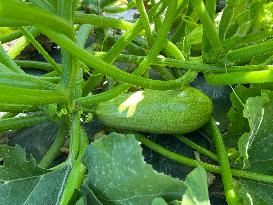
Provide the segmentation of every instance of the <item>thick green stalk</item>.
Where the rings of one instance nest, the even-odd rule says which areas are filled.
[[[83,149],[88,145],[88,141],[87,136],[80,124],[81,111],[74,111],[72,114],[72,123],[70,129],[71,130],[70,145],[69,161],[72,167],[72,169],[69,175],[63,192],[62,197],[59,204],[63,205],[67,205],[74,193],[75,189],[79,189],[81,185],[85,175],[85,170],[86,170],[85,166],[81,162],[81,157],[83,153]],[[86,41],[90,32],[92,29],[92,25],[82,25],[79,30],[77,34],[76,42],[79,47],[84,47]],[[82,93],[81,86],[80,82],[83,80],[83,69],[79,67],[76,73],[76,82],[73,99],[75,99],[80,97]]]
[[[0,111],[3,112],[21,113],[24,113],[37,111],[39,110],[38,107],[35,107],[30,105],[18,104],[14,104],[0,103]]]
[[[225,41],[225,37],[232,20],[234,13],[234,7],[232,6],[226,6],[223,11],[222,14],[222,15],[219,25],[219,37],[221,41],[221,42]]]
[[[42,89],[45,90],[56,90],[57,88],[58,87],[54,84],[43,80],[41,80],[41,78],[25,74],[18,74],[7,72],[0,72],[0,85],[17,87],[22,88]],[[4,90],[1,92],[5,92]]]
[[[30,43],[25,36],[21,36],[23,37],[19,38],[16,42],[11,48],[8,52],[8,55],[11,57],[9,58],[15,59]],[[37,37],[39,34],[39,32],[36,27],[31,27],[29,31],[32,35],[32,36]]]
[[[2,18],[0,13],[0,26],[3,27],[17,27],[24,26],[28,23],[24,22],[15,21],[14,19],[12,19],[2,16]]]
[[[23,68],[30,68],[44,71],[49,72],[53,71],[53,66],[51,64],[43,62],[36,61],[20,60],[15,60],[15,63],[19,66]],[[60,67],[63,65],[59,64]]]
[[[171,27],[174,16],[176,10],[177,4],[177,0],[171,0],[173,1],[169,1],[168,7],[165,18],[163,24],[163,26],[159,32],[159,33],[154,42],[154,44],[144,60],[140,63],[138,67],[135,69],[134,74],[139,75],[140,75],[146,71],[152,64],[161,50],[163,46],[168,33]]]
[[[155,40],[154,44],[147,56],[139,65],[132,74],[138,75],[142,74],[150,67],[160,51],[162,49],[164,41],[171,26],[177,4],[176,0],[169,2],[169,6],[164,21],[164,25],[161,30],[156,39]],[[116,94],[124,92],[129,88],[129,85],[123,84],[119,85],[114,91],[110,93],[111,94],[107,93],[104,95],[102,95],[103,97],[108,96],[112,96],[113,93],[116,98]],[[88,99],[93,97],[91,96],[92,97],[87,97],[83,99],[76,100],[76,103],[85,103],[92,101],[94,102],[93,99],[90,100]],[[147,79],[143,78],[142,87],[144,81],[147,81]],[[171,81],[166,81],[169,82],[177,82],[177,80],[173,80]],[[100,98],[101,96],[97,97]]]
[[[0,1],[0,17],[8,18],[11,22],[13,21],[18,23],[19,22],[22,26],[31,25],[42,25],[58,31],[62,32],[66,34],[71,34],[71,25],[66,21],[64,19],[57,16],[52,13],[44,11],[44,10],[28,5],[25,3],[19,2],[15,0],[11,0],[7,1]]]
[[[162,25],[161,16],[156,16],[154,17],[149,17],[150,21],[150,22],[154,22],[154,31],[157,31],[155,32],[159,31]],[[151,0],[151,5],[153,8],[156,4],[156,1],[155,0]],[[162,11],[163,13],[163,10]]]
[[[81,116],[81,112],[79,111],[75,111],[72,115],[71,135],[71,139],[70,146],[70,159],[72,163],[72,164],[76,162],[78,158],[80,148],[81,132],[80,120]],[[92,26],[88,25],[82,25],[79,30],[77,34],[76,42],[80,47],[84,47],[84,45],[92,28]],[[79,83],[75,85],[75,89],[73,98],[76,99],[80,97],[81,97],[81,92],[82,92],[80,83]],[[79,82],[84,79],[83,78],[83,72],[81,68],[79,68],[77,72],[77,77],[76,81]]]
[[[54,84],[58,84],[60,81],[60,77],[54,76],[56,77],[47,77],[41,76],[43,77],[39,77],[37,78],[43,81],[49,82]]]
[[[124,20],[112,18],[111,17],[103,16],[92,14],[76,13],[75,17],[74,19],[75,23],[84,24],[90,24],[94,26],[102,27],[117,28],[115,29],[128,30],[130,29],[135,25],[132,23]]]
[[[171,41],[167,41],[164,46],[166,53],[167,53],[167,57],[169,57],[173,56],[175,59],[184,61],[186,60],[183,54],[179,48],[172,42]]]
[[[52,71],[48,73],[43,75],[43,77],[54,77],[58,76],[58,73],[56,71]]]
[[[71,24],[73,22],[74,12],[74,4],[73,0],[57,0],[57,12],[59,16],[63,17],[63,19],[65,19]],[[68,32],[71,33],[71,30]]]
[[[89,144],[88,134],[87,133],[83,127],[81,127],[80,143],[79,156],[82,157],[84,153],[85,149]]]
[[[218,85],[227,85],[238,84],[257,83],[264,83],[273,82],[273,71],[271,70],[263,70],[259,71],[239,72],[234,72],[219,74],[210,74],[206,75],[206,79],[208,83]]]
[[[226,152],[223,140],[219,129],[216,124],[215,120],[212,118],[209,123],[209,127],[213,138],[217,153],[217,157],[220,164],[220,169],[222,177],[226,199],[229,205],[237,205],[239,201],[236,192],[234,188],[232,174],[229,161],[228,156]]]
[[[209,73],[226,73],[237,72],[252,71],[256,71],[273,70],[273,66],[271,65],[256,65],[234,66],[229,66],[225,67],[221,65],[211,64],[207,64],[201,63],[200,59],[191,58],[187,61],[180,60],[169,58],[159,57],[159,55],[155,61],[154,61],[152,65],[155,65],[165,67],[172,67],[187,70]],[[139,56],[131,55],[119,54],[117,61],[120,62],[130,63],[137,64],[144,60],[145,56]],[[94,55],[100,57],[106,54],[105,52],[92,52]]]
[[[59,203],[59,205],[65,205],[69,204],[69,202],[75,190],[80,188],[80,187],[85,176],[86,168],[81,162],[81,161],[80,157],[74,164],[66,182],[66,185],[62,195],[62,197]]]
[[[190,14],[191,14],[193,9],[191,3],[189,3],[189,0],[184,0],[183,2],[187,3],[188,6],[185,16],[183,16],[181,21],[177,28],[176,29],[172,37],[171,36],[171,41],[174,43],[176,43],[180,41],[184,38],[187,25],[187,21],[189,20]]]
[[[38,166],[45,169],[49,167],[52,163],[58,154],[60,150],[63,146],[66,138],[67,132],[67,127],[65,126],[61,127],[59,127],[58,131],[57,131],[55,139],[53,143],[49,149],[46,153],[42,160],[40,162]]]
[[[107,53],[107,55],[102,59],[109,63],[113,63],[116,59],[119,53],[141,32],[142,28],[141,24],[141,20],[138,20],[127,32],[123,34],[119,40],[115,43]],[[88,80],[83,88],[83,93],[86,94],[93,90],[102,80],[104,76],[99,72],[95,71],[91,77]],[[148,13],[149,18],[157,15],[161,12],[162,8],[165,8],[166,4],[166,3],[161,4],[161,1],[153,7]]]
[[[125,84],[121,84],[113,88],[112,89],[99,94],[86,96],[81,98],[75,99],[75,104],[78,106],[82,106],[86,107],[91,106],[94,104],[97,104],[101,102],[110,100],[116,97],[121,93],[126,92],[123,90],[125,90],[129,87]]]
[[[94,27],[92,25],[86,24],[82,24],[77,34],[76,42],[80,47],[84,48],[86,42],[90,33],[93,29]],[[81,82],[84,82],[83,77],[83,68],[81,67],[77,77],[78,86],[77,84],[76,88],[75,99],[76,99],[82,96],[86,96],[88,94],[88,90],[86,93],[84,89],[83,89],[84,87]],[[90,79],[91,78],[87,79],[90,80]],[[84,66],[83,64],[82,66]]]
[[[39,52],[52,66],[58,73],[61,73],[61,68],[55,61],[55,60],[51,58],[51,57],[38,41],[36,41],[36,40],[32,34],[28,31],[27,30],[26,28],[22,27],[21,28],[21,29],[23,33],[25,36]]]
[[[17,30],[13,32],[2,36],[0,38],[0,42],[4,44],[5,43],[12,41],[22,36],[23,35],[22,31],[18,30]]]
[[[151,47],[153,40],[153,38],[151,29],[149,21],[149,18],[146,12],[143,1],[141,0],[136,0],[136,4],[141,18],[142,27],[144,28],[146,37],[147,37],[148,43]]]
[[[77,33],[76,42],[80,47],[84,48],[84,47],[89,36],[89,35],[94,28],[92,25],[86,24],[82,24],[84,25],[81,25]]]
[[[14,105],[14,104],[31,106],[34,105],[41,105],[57,103],[61,103],[65,102],[66,98],[66,96],[62,93],[58,91],[43,90],[39,89],[18,88],[9,86],[1,85],[0,86],[0,91],[1,89],[0,96],[0,102],[1,102],[8,105]]]
[[[13,73],[14,73],[14,71],[5,65],[1,63],[0,64],[0,72]]]
[[[213,153],[206,149],[205,149],[189,139],[181,135],[176,135],[175,137],[180,141],[190,147],[194,149],[205,156],[215,161],[218,161],[217,156]]]
[[[154,151],[166,157],[179,163],[194,167],[201,166],[205,169],[210,172],[219,174],[221,173],[220,168],[219,166],[213,165],[195,160],[192,159],[181,155],[166,149],[141,135],[137,135],[136,137],[138,141],[139,141]],[[255,173],[245,171],[236,169],[231,169],[232,175],[234,176],[252,180],[268,183],[273,183],[273,176],[266,175]]]
[[[206,0],[206,9],[209,15],[212,20],[215,18],[216,8],[216,0]]]
[[[211,61],[210,57],[212,52],[210,38],[208,34],[211,32],[209,31],[208,31],[206,26],[204,26],[202,21],[201,20],[203,27],[202,46],[202,54],[204,61],[210,63]],[[210,18],[211,22],[214,22],[216,6],[216,0],[206,0],[205,10],[206,10]],[[216,50],[215,47],[214,50]],[[217,49],[219,49],[218,47]],[[200,16],[199,17],[200,19]]]
[[[223,46],[226,51],[233,50],[242,47],[250,45],[259,43],[272,38],[273,36],[273,31],[259,31],[261,32],[256,32],[252,34],[247,35],[242,37],[238,35],[236,35],[228,39],[223,42]]]
[[[79,156],[73,167],[69,176],[67,180],[67,183],[62,196],[60,203],[61,205],[65,205],[68,204],[75,190],[75,189],[79,189],[81,185],[85,175],[86,170],[85,166],[81,163],[81,157],[83,156],[85,148],[89,145],[88,138],[86,131],[81,127],[80,143]]]
[[[76,80],[76,70],[78,67],[78,63],[76,59],[72,57],[70,53],[66,51],[62,50],[62,61],[63,67],[61,80],[60,85],[65,91],[69,93],[70,97],[69,98],[68,105],[67,105],[69,110],[72,109],[72,104],[73,92]],[[58,15],[62,17],[69,22],[70,25],[73,25],[73,18],[74,10],[73,5],[73,0],[67,0],[69,1],[63,0],[58,0],[57,3],[57,11]],[[75,39],[75,35],[74,30],[71,26],[71,28],[69,32],[65,37],[69,39],[70,41],[74,43]]]
[[[3,47],[1,43],[0,44],[0,61],[11,70],[16,73],[19,73],[24,74],[24,70],[23,72],[22,70],[9,56]]]
[[[181,87],[181,82],[178,78],[177,80],[163,81],[147,79],[142,77],[138,77],[135,75],[145,72],[146,66],[151,64],[151,61],[144,60],[137,71],[133,73],[134,75],[125,72],[112,65],[109,64],[91,54],[77,45],[72,41],[62,34],[55,32],[44,27],[40,27],[40,30],[61,46],[61,47],[86,64],[96,69],[100,72],[108,76],[121,81],[134,85],[140,86],[144,88],[164,90],[169,89],[175,89]]]
[[[103,57],[103,60],[109,63],[113,63],[116,59],[118,55],[126,46],[130,42],[138,35],[142,29],[140,20],[138,20],[131,29],[124,34],[111,48],[108,52],[106,56]],[[102,75],[97,72],[95,72],[88,80],[85,85],[83,89],[83,93],[86,94],[88,93],[98,85],[101,81],[103,77],[103,75]],[[166,4],[163,1],[163,4],[159,4],[162,2],[160,2],[154,6],[148,13],[148,17],[151,18],[158,15],[159,14],[164,10]],[[167,44],[163,43],[165,47],[165,49],[175,57],[184,58],[181,52],[178,52],[178,49],[175,49],[176,47],[166,40]]]
[[[195,60],[191,60],[187,61],[169,58],[159,57],[157,57],[151,65],[155,65],[165,67],[173,67],[181,69],[196,71],[205,72],[213,72],[222,73],[226,72],[226,70],[223,66],[213,65],[204,64],[200,62]],[[144,56],[127,55],[123,54],[119,54],[118,58],[117,59],[118,62],[125,62],[129,63],[138,64],[143,61],[146,57]],[[227,71],[232,71],[243,70],[243,68],[242,67],[238,68],[228,67]],[[107,54],[103,52],[94,52],[93,54],[98,57],[102,58],[101,56]],[[258,68],[254,68],[254,67],[250,69],[257,70]],[[261,69],[266,69],[264,68],[259,68]]]
[[[191,0],[193,6],[197,13],[205,31],[211,45],[215,50],[220,50],[218,49],[221,48],[220,38],[219,40],[218,34],[216,30],[216,28],[211,19],[209,13],[208,13],[204,4],[202,0]]]
[[[32,114],[34,115],[30,115],[22,117],[6,119],[1,119],[0,122],[0,132],[11,130],[22,129],[20,128],[29,127],[38,124],[42,123],[47,122],[49,121],[49,117],[43,114]]]
[[[72,168],[65,185],[61,200],[59,204],[64,205],[68,204],[73,194],[75,189],[79,188],[81,184],[84,177],[85,171],[84,164],[83,166],[79,157],[80,144],[81,128],[80,124],[81,112],[74,109],[73,98],[81,96],[81,89],[77,83],[78,80],[82,79],[82,70],[79,66],[78,59],[74,58],[67,50],[63,50],[62,57],[63,69],[62,76],[62,80],[59,85],[68,93],[69,97],[67,104],[68,109],[69,113],[69,118],[71,118],[71,123],[69,127],[70,133],[69,162],[69,164]],[[73,20],[75,1],[73,0],[57,0],[57,12],[60,16],[64,18],[73,26]],[[75,45],[76,45],[80,48],[82,48],[75,43],[75,37],[73,28],[71,29],[69,34],[65,37]]]
[[[245,47],[234,50],[232,50],[229,52],[228,52],[227,56],[230,61],[235,63],[238,64],[248,63],[250,61],[255,57],[261,57],[265,55],[266,54],[272,54],[273,52],[273,48],[272,50],[273,44],[273,40],[271,39],[260,43],[259,43]]]

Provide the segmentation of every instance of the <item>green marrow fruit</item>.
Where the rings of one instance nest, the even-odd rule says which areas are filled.
[[[140,131],[146,132],[164,134],[162,133],[171,134],[180,134],[192,132],[202,127],[207,122],[208,122],[212,114],[213,108],[212,102],[209,97],[195,88],[187,87],[182,90],[170,90],[166,91],[152,90],[147,90],[128,93],[123,94],[109,101],[99,103],[96,108],[96,116],[104,125],[121,129]]]

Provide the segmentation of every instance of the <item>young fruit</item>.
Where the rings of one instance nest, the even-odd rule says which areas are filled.
[[[188,87],[181,90],[171,90],[167,91],[151,90],[147,90],[128,93],[123,94],[112,100],[105,102],[99,103],[96,109],[96,115],[99,120],[106,125],[117,128],[131,130],[147,132],[153,133],[180,134],[191,132],[201,128],[210,118],[212,114],[213,106],[210,98],[200,91],[194,88]]]

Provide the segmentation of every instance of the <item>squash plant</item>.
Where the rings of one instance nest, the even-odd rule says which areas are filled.
[[[7,32],[0,36],[0,112],[5,113],[0,120],[0,131],[3,135],[9,132],[49,122],[53,123],[57,128],[54,141],[41,160],[36,160],[31,156],[27,156],[24,150],[19,146],[12,147],[7,145],[0,145],[0,204],[148,204],[210,204],[208,186],[212,183],[206,172],[221,176],[224,200],[230,205],[245,204],[271,204],[273,199],[272,190],[273,177],[272,172],[272,112],[273,95],[271,84],[273,80],[271,63],[273,54],[272,2],[265,0],[227,0],[226,5],[220,12],[216,12],[216,0],[145,0],[120,1],[114,0],[89,1],[66,0],[31,0],[27,1],[15,0],[0,0],[0,26],[7,28]],[[199,90],[190,86],[197,76],[201,76],[210,84],[217,86],[227,85],[231,87],[231,108],[227,115],[229,121],[228,130],[220,130],[212,114],[213,105],[211,99]],[[143,158],[140,144],[177,163],[196,168],[181,180],[155,171]],[[152,141],[145,132],[153,133],[176,134],[174,138],[200,154],[194,159],[174,152]],[[61,63],[57,63],[37,38],[41,33],[61,48]],[[18,60],[19,55],[29,44],[33,45],[46,62],[26,60]],[[95,119],[107,125],[104,129],[104,134],[97,134],[94,140],[89,137],[84,125]],[[212,137],[213,147],[209,149],[182,135],[196,130],[208,139]],[[135,8],[140,16],[132,21],[124,20],[104,15],[106,13],[117,13]],[[61,149],[68,144],[69,155],[59,163],[57,159]],[[28,68],[43,71],[43,75],[33,75],[28,73]],[[5,44],[15,40],[11,48],[5,50]],[[156,79],[151,71],[156,72],[160,79]],[[231,85],[243,84],[235,87]]]

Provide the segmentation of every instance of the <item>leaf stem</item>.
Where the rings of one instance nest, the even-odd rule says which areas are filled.
[[[144,28],[146,37],[147,37],[148,43],[151,47],[153,40],[152,32],[151,30],[149,22],[149,18],[146,12],[143,1],[141,0],[136,0],[136,4],[141,18],[142,27]]]
[[[16,42],[11,48],[8,52],[8,56],[9,55],[11,59],[15,59],[30,43],[26,37],[25,36],[21,36],[23,37],[19,38]],[[29,34],[30,32],[32,36],[37,37],[39,34],[39,32],[36,27],[31,27],[29,30]]]
[[[227,154],[224,145],[222,137],[214,119],[212,118],[209,123],[209,127],[213,138],[217,153],[217,157],[220,164],[220,169],[222,177],[223,184],[226,197],[226,199],[229,205],[237,205],[239,200],[238,199],[236,192],[234,188],[232,174]]]
[[[135,24],[124,20],[112,18],[111,17],[101,16],[93,14],[76,13],[75,17],[74,19],[75,23],[86,24],[90,24],[94,26],[101,27],[107,27],[119,29],[123,30],[127,30],[131,29],[134,25]]]
[[[43,158],[40,162],[38,166],[45,169],[49,167],[58,154],[60,150],[64,144],[66,138],[67,132],[67,128],[66,126],[64,127],[59,127],[59,128],[56,135],[55,139],[53,143]]]
[[[0,44],[0,58],[1,62],[11,70],[16,73],[19,73],[24,74],[25,72],[11,59],[5,50],[1,43]]]
[[[259,71],[239,72],[234,72],[219,74],[210,74],[206,75],[206,79],[208,83],[218,85],[228,85],[237,84],[256,83],[264,83],[273,82],[273,71],[271,70],[263,70]]]
[[[208,12],[207,11],[205,6],[202,0],[191,0],[191,2],[199,17],[204,29],[204,32],[206,32],[207,37],[209,40],[212,46],[215,50],[219,50],[220,47],[221,49],[221,45],[219,37],[214,24],[213,23]]]
[[[65,20],[52,13],[39,8],[28,5],[25,3],[18,1],[14,0],[11,0],[7,1],[0,1],[0,17],[3,17],[10,20],[12,22],[20,23],[22,27],[23,26],[32,25],[36,25],[40,24],[42,25],[64,33],[70,35],[71,33],[72,26]]]
[[[116,42],[102,59],[109,63],[113,63],[116,59],[120,53],[142,30],[141,20],[139,19],[128,31],[123,34],[117,42]],[[87,81],[83,88],[83,92],[85,95],[93,90],[100,83],[104,76],[99,72],[102,72],[98,70],[93,73],[93,74]],[[166,7],[166,3],[159,1],[148,13],[149,18],[153,16],[159,15],[162,10],[162,9]]]
[[[252,45],[234,50],[232,50],[229,52],[228,52],[227,56],[230,61],[235,63],[238,64],[248,63],[249,61],[255,57],[261,57],[266,54],[273,54],[273,48],[272,50],[273,44],[273,40],[271,39],[266,41]]]
[[[194,142],[182,135],[175,135],[175,137],[183,143],[190,147],[194,149],[205,156],[215,161],[218,161],[217,157],[218,156],[208,150],[203,148],[204,147],[200,146]]]
[[[49,121],[49,117],[43,114],[35,114],[31,115],[22,117],[15,118],[1,119],[0,122],[0,132],[11,130],[20,129],[22,128],[31,126]]]
[[[237,72],[252,71],[273,70],[273,66],[271,65],[256,65],[234,66],[228,66],[226,67],[222,65],[212,64],[207,64],[201,63],[200,59],[196,60],[195,58],[191,58],[187,61],[186,61],[158,56],[152,64],[153,65],[155,65],[165,67],[173,67],[181,69],[196,71],[200,72],[213,73],[229,73],[239,71]],[[140,62],[144,60],[145,56],[128,55],[124,54],[119,54],[118,58],[117,59],[118,62],[127,62],[135,64],[139,64]],[[104,52],[92,52],[92,54],[101,58],[107,53]]]
[[[95,68],[102,73],[108,76],[121,81],[134,85],[140,86],[144,88],[163,90],[174,89],[180,88],[181,84],[180,80],[174,80],[164,81],[147,79],[142,77],[135,76],[141,74],[146,71],[148,65],[151,65],[151,59],[143,61],[135,71],[131,74],[125,72],[112,65],[107,63],[91,54],[77,45],[72,41],[62,34],[56,32],[48,29],[44,27],[39,27],[41,31],[51,38],[57,43],[64,49],[83,62],[88,65]],[[158,52],[156,55],[157,56]]]
[[[65,102],[66,98],[67,98],[62,92],[58,91],[45,90],[39,89],[19,88],[8,86],[0,85],[0,90],[2,90],[0,94],[0,101],[7,104],[14,104],[31,106],[32,105],[40,105],[56,103],[61,103]]]
[[[67,179],[66,184],[66,185],[63,192],[62,197],[59,204],[61,205],[65,205],[69,204],[69,202],[74,193],[75,189],[80,188],[82,182],[84,178],[86,170],[86,167],[82,164],[80,159],[78,159],[74,164],[70,173]]]
[[[21,30],[17,30],[13,32],[2,36],[0,38],[0,42],[4,44],[5,43],[9,42],[21,37],[23,34]]]
[[[23,60],[15,60],[15,63],[19,66],[23,68],[29,68],[45,71],[49,72],[53,71],[53,66],[51,64],[44,62],[35,61]],[[61,65],[63,64],[59,64],[59,67],[63,66]]]
[[[137,140],[139,141],[154,151],[166,157],[179,163],[194,167],[200,166],[204,167],[207,171],[214,173],[220,174],[220,167],[215,165],[213,165],[195,160],[192,159],[181,155],[166,149],[143,136],[142,135],[138,135],[137,137],[136,135]],[[247,179],[259,181],[267,183],[273,183],[273,176],[266,175],[262,174],[249,172],[241,170],[233,169],[231,169],[232,175],[238,177],[246,178]]]
[[[52,66],[58,73],[61,73],[61,67],[56,63],[54,59],[52,59],[50,55],[47,52],[41,45],[34,37],[28,30],[27,32],[27,29],[23,27],[21,27],[21,29],[26,38],[32,43],[39,52]]]

